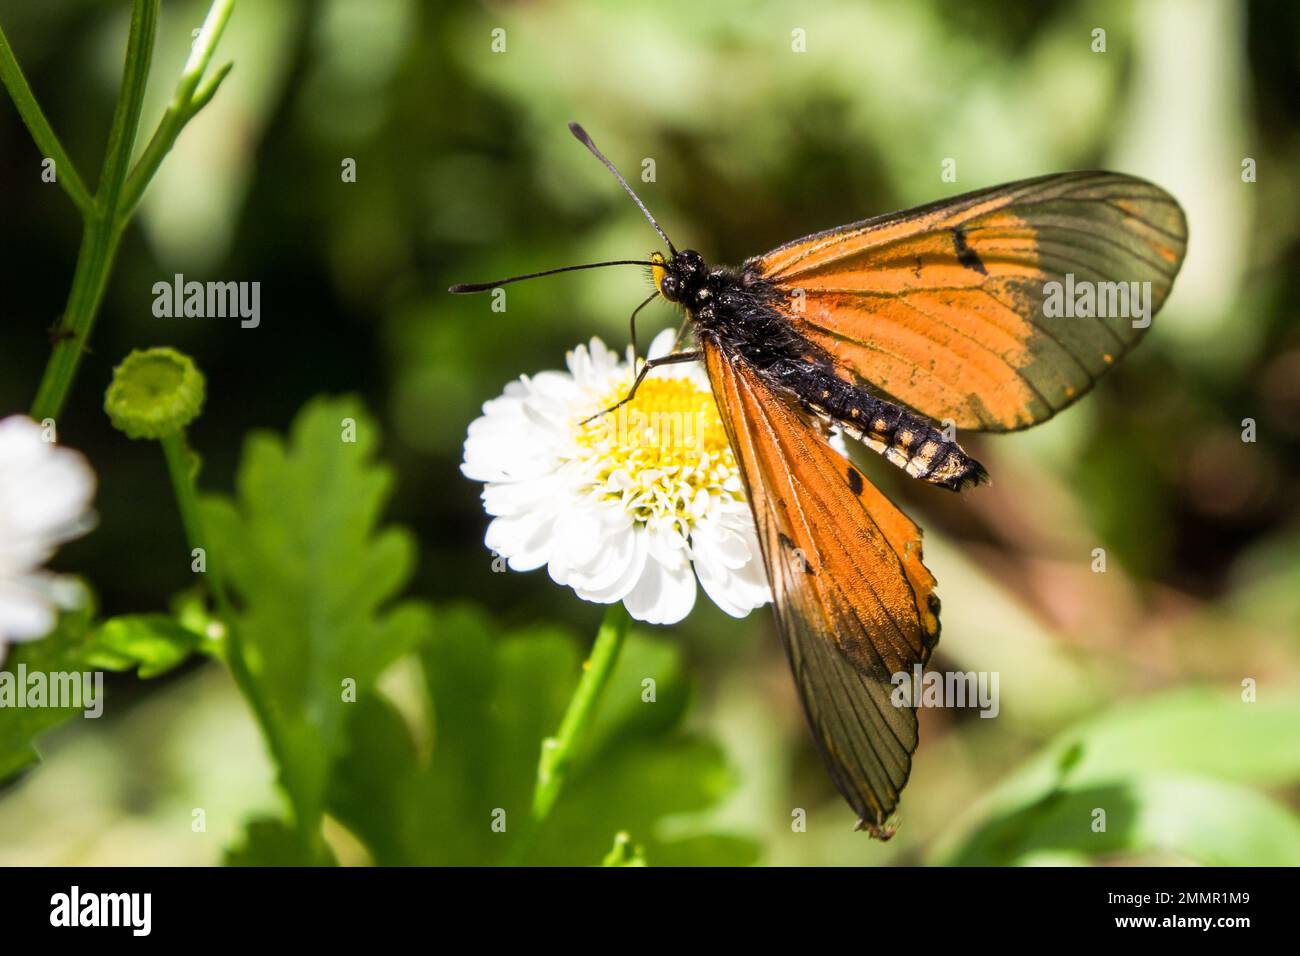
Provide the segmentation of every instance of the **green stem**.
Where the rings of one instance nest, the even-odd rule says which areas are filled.
[[[235,0],[214,0],[196,38],[171,100],[157,129],[129,176],[117,211],[120,218],[126,220],[130,218],[143,195],[144,191],[185,126],[211,99],[233,65],[227,64],[221,68],[200,87],[200,82],[233,10]]]
[[[163,450],[182,523],[190,549],[203,549],[205,573],[219,614],[225,624],[227,632],[227,656],[236,681],[261,717],[264,713],[255,683],[248,669],[235,625],[235,613],[226,588],[221,564],[209,553],[194,475],[194,459],[182,430],[159,439]]]
[[[107,222],[117,225],[115,214],[136,140],[155,40],[159,0],[134,0],[123,76],[95,201],[100,215]]]
[[[156,32],[159,0],[134,0],[124,72],[97,193],[83,205],[83,238],[64,315],[58,330],[60,335],[44,372],[31,412],[33,419],[57,418],[63,409],[93,329],[121,238],[142,195],[184,126],[209,102],[229,70],[229,65],[205,81],[201,79],[234,7],[234,0],[214,0],[189,56],[172,100],[158,128],[133,170],[129,164],[135,145]],[[8,46],[0,34],[0,73],[39,146],[53,157],[62,171],[66,159],[24,80]],[[85,190],[74,170],[70,181],[65,177],[65,188]]]
[[[235,683],[253,710],[272,752],[278,756],[285,752],[267,702],[249,668],[237,624],[237,618],[226,587],[221,564],[206,547],[207,539],[195,481],[194,458],[188,446],[184,430],[159,438],[166,461],[169,475],[186,536],[191,549],[203,549],[206,575],[218,612],[226,631],[226,659]],[[302,814],[294,813],[304,844],[315,853],[322,843],[317,822],[302,819]]]
[[[629,614],[620,602],[607,610],[578,684],[571,698],[556,735],[543,740],[530,818],[530,826],[516,853],[516,862],[522,860],[556,803],[566,781],[579,747],[587,734],[599,700],[612,674],[626,638],[630,622]]]
[[[7,90],[19,114],[41,153],[46,157],[54,160],[56,178],[84,216],[91,213],[94,201],[75,167],[41,109],[18,63],[4,32],[0,27],[0,80]]]
[[[162,447],[186,538],[192,549],[204,548],[206,565],[205,537],[194,476],[193,457],[183,430],[159,439]],[[213,593],[224,616],[228,603],[225,596],[224,584],[215,566],[210,573]]]
[[[48,363],[31,410],[33,419],[57,418],[62,411],[97,316],[125,224],[112,215],[118,204],[138,128],[156,31],[159,0],[136,0],[133,7],[122,81],[97,194],[85,218],[82,241],[67,304],[59,329],[61,336]]]
[[[86,220],[64,316],[58,328],[61,335],[48,362],[32,406],[31,415],[37,421],[58,417],[66,401],[106,288],[113,261],[122,235],[96,213]]]

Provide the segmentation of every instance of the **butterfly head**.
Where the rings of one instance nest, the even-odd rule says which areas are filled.
[[[651,254],[652,275],[656,288],[668,301],[685,305],[691,308],[698,308],[700,304],[700,295],[706,288],[708,269],[699,253],[692,250],[683,250],[674,254],[671,259],[666,259],[658,252]]]

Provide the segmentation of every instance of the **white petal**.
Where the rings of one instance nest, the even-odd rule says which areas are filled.
[[[704,523],[697,526],[691,540],[695,571],[706,595],[725,612],[734,617],[744,617],[752,610],[770,601],[770,593],[756,538],[749,543],[744,535],[718,525]]]
[[[95,488],[94,474],[83,457],[75,452],[45,441],[42,427],[27,418],[13,417],[0,422],[0,574],[27,571],[48,559],[58,545],[89,530],[89,510]]]
[[[614,539],[616,547],[607,552],[608,564],[599,573],[570,582],[578,596],[583,599],[601,603],[611,603],[622,600],[640,581],[648,560],[648,550],[644,533],[640,530],[633,530]]]
[[[665,328],[657,334],[651,342],[646,353],[646,358],[651,359],[659,358],[670,353],[676,337],[676,331],[672,328]]]
[[[554,539],[551,564],[553,568],[557,564],[565,568],[586,569],[601,551],[601,523],[598,514],[589,509],[569,508],[558,515],[553,526]]]
[[[82,592],[73,579],[48,574],[40,568],[60,544],[89,530],[94,521],[90,508],[95,489],[95,475],[82,455],[45,440],[45,430],[30,419],[14,417],[0,421],[0,645],[43,637],[55,626],[59,606],[73,606]]]
[[[696,596],[695,576],[688,565],[676,570],[670,570],[655,561],[649,561],[636,585],[624,599],[624,604],[632,618],[654,624],[674,624],[685,618],[693,607]]]
[[[58,617],[53,603],[42,593],[21,583],[12,581],[0,581],[0,640],[8,642],[29,640],[45,637],[54,627]]]
[[[546,564],[550,558],[552,541],[551,528],[553,520],[548,514],[523,514],[516,516],[495,518],[489,525],[485,538],[485,544],[492,551],[506,558],[510,568],[517,571],[534,570]]]
[[[680,569],[689,559],[686,540],[681,534],[675,521],[657,518],[652,520],[645,526],[651,558],[668,568],[674,570]]]

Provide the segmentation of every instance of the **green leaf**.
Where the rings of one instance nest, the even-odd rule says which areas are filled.
[[[62,613],[54,631],[44,638],[11,646],[0,675],[0,690],[5,686],[16,690],[19,675],[83,672],[86,668],[82,658],[94,610],[93,601],[88,598],[83,609]],[[0,707],[0,782],[40,760],[34,742],[38,735],[71,718],[83,714],[83,709],[17,706],[16,699]]]
[[[1171,852],[1201,864],[1215,866],[1300,866],[1300,819],[1276,802],[1248,788],[1206,778],[1151,774],[1110,784],[1054,791],[1036,803],[1010,815],[985,822],[956,853],[942,861],[954,865],[1012,865],[1044,852],[1072,852],[1092,858],[1159,851]],[[1100,810],[1104,812],[1105,831],[1093,830]]]
[[[611,676],[609,687],[598,704],[593,722],[594,729],[580,751],[588,761],[613,741],[660,736],[675,727],[684,717],[690,702],[690,685],[681,669],[680,655],[673,644],[643,640],[637,642],[635,649],[621,655]]]
[[[141,678],[152,678],[169,671],[181,663],[203,644],[203,637],[181,625],[176,619],[163,614],[125,616],[109,619],[95,629],[83,655],[85,663],[92,668],[121,671],[136,667]]]
[[[407,584],[413,569],[415,544],[405,529],[376,527],[392,486],[390,471],[374,461],[379,430],[355,401],[316,399],[299,414],[287,443],[273,434],[255,433],[247,439],[237,476],[236,501],[213,499],[205,502],[205,522],[217,560],[238,605],[234,626],[258,697],[281,783],[292,802],[301,833],[318,834],[329,768],[345,747],[344,730],[349,713],[370,697],[375,680],[390,663],[425,639],[431,625],[428,610],[418,603],[391,603]]]
[[[615,837],[613,846],[602,862],[602,867],[635,867],[647,865],[642,847],[632,843],[629,834],[620,831]]]
[[[174,668],[197,649],[214,643],[165,614],[132,615],[110,619],[95,627],[92,623],[96,605],[89,592],[83,608],[61,614],[55,630],[43,639],[13,645],[0,675],[0,689],[20,673],[67,674],[101,671],[123,672],[138,668],[140,678],[153,678]],[[84,708],[20,707],[0,706],[0,782],[38,759],[34,741],[38,735],[84,712]]]
[[[365,842],[379,864],[488,865],[513,861],[527,835],[530,805],[542,739],[556,730],[580,675],[580,648],[568,633],[540,627],[496,639],[492,622],[478,610],[455,608],[439,613],[435,636],[421,655],[429,695],[428,712],[414,731],[393,705],[373,696],[355,709],[350,749],[333,776],[330,811]],[[719,747],[681,728],[689,693],[674,647],[632,634],[595,715],[591,742],[582,750],[556,806],[526,860],[531,864],[592,865],[606,858],[618,832],[634,832],[647,860],[659,863],[696,858],[702,836],[674,837],[661,833],[663,819],[707,809],[729,792],[733,782]],[[710,837],[726,862],[751,863],[758,855],[754,842],[738,837]],[[645,678],[655,679],[655,702],[643,702]]]
[[[1002,783],[936,849],[932,859],[938,863],[988,865],[1017,862],[1044,851],[1077,852],[1092,856],[1159,851],[1175,852],[1203,864],[1300,863],[1300,819],[1249,786],[1286,785],[1300,779],[1300,702],[1245,703],[1238,696],[1197,689],[1167,694],[1116,710],[1064,732],[1040,754]],[[1097,810],[1105,811],[1105,832],[1092,830]]]
[[[247,823],[241,842],[227,849],[224,860],[225,865],[234,867],[245,866],[272,866],[276,867],[329,865],[335,862],[325,847],[320,848],[320,856],[314,857],[305,852],[299,835],[282,821],[273,818],[259,817]]]

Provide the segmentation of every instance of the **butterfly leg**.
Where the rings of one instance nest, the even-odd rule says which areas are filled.
[[[584,425],[593,420],[616,410],[633,399],[639,386],[649,372],[655,368],[667,365],[679,364],[701,360],[703,353],[697,350],[686,352],[673,353],[659,358],[648,360],[643,364],[633,384],[627,394],[619,401],[613,405],[583,420],[580,424]]]
[[[669,352],[676,353],[682,342],[692,321],[692,316],[688,313],[685,317],[675,337],[673,346]]]
[[[639,312],[659,296],[659,292],[656,290],[636,307],[632,313],[630,319],[630,340],[632,349],[634,359],[639,353],[637,345],[636,318]]]

